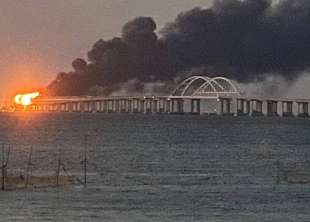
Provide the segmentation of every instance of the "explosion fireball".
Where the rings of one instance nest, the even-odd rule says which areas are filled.
[[[34,93],[23,94],[19,94],[15,96],[14,100],[16,104],[24,106],[27,106],[32,104],[32,100],[39,96],[41,94],[38,92],[32,92]]]

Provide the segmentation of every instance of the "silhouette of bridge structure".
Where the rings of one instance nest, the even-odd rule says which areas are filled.
[[[250,116],[276,116],[291,117],[295,116],[304,117],[308,117],[310,100],[300,99],[247,97],[246,93],[241,90],[236,83],[229,79],[224,77],[218,77],[212,78],[205,76],[191,76],[180,83],[169,96],[133,96],[111,97],[96,96],[74,97],[42,97],[34,100],[32,105],[25,107],[25,111],[42,112],[57,112],[106,113],[121,113],[162,114],[174,114],[213,115]]]

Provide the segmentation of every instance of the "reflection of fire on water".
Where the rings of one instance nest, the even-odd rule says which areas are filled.
[[[39,92],[35,92],[33,93],[23,94],[19,94],[15,96],[14,100],[16,104],[24,106],[27,106],[32,104],[32,100],[39,96],[40,94]]]

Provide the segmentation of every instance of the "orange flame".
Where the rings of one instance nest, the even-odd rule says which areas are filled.
[[[32,100],[39,96],[41,94],[38,92],[33,92],[35,93],[21,94],[16,95],[14,99],[15,103],[20,105],[27,106],[32,104]]]

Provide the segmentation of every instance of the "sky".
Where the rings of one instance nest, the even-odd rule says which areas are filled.
[[[36,87],[43,87],[53,80],[58,72],[71,70],[71,64],[72,60],[78,57],[85,58],[87,52],[99,38],[108,39],[120,35],[121,27],[128,21],[139,16],[150,16],[154,18],[158,25],[159,30],[165,23],[173,21],[180,11],[186,11],[198,6],[204,8],[208,7],[212,4],[212,0],[112,0],[0,0],[0,25],[1,29],[0,42],[0,96],[4,97],[21,90],[28,91]]]

